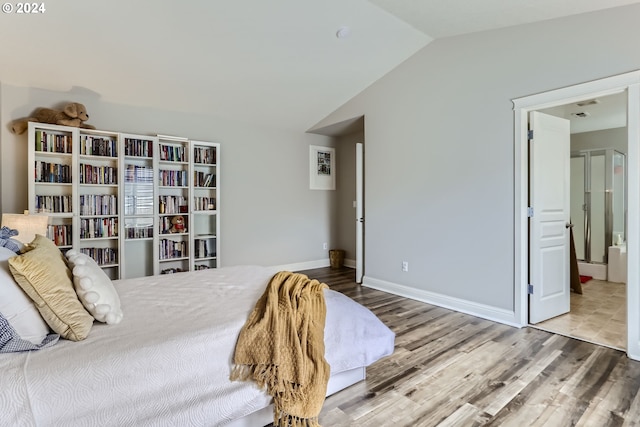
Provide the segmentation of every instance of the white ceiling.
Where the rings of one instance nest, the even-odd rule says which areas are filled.
[[[571,133],[579,133],[600,130],[623,127],[627,126],[627,92],[622,92],[617,94],[594,98],[590,100],[581,101],[582,104],[586,101],[594,101],[586,105],[578,105],[578,103],[573,103],[541,110],[545,113],[570,120]]]
[[[436,38],[535,21],[638,2],[626,0],[429,0],[333,0],[311,1],[289,0],[191,0],[180,2],[161,0],[59,0],[45,3],[46,12],[36,15],[0,14],[0,81],[7,84],[69,92],[69,98],[78,93],[89,94],[98,102],[107,102],[218,116],[226,119],[305,131]],[[335,33],[344,24],[351,28],[350,38],[338,39]]]

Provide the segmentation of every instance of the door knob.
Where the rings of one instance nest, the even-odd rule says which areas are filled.
[[[573,226],[574,225],[570,223],[566,223],[565,226],[565,228],[572,228]]]

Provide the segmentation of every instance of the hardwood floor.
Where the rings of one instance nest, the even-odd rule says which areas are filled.
[[[629,360],[623,352],[531,328],[519,329],[360,286],[354,282],[354,270],[324,268],[304,271],[310,277],[319,279],[367,307],[396,333],[395,353],[371,365],[367,371],[367,380],[350,387],[328,398],[319,417],[323,427],[358,426],[574,426],[640,426],[640,362]]]

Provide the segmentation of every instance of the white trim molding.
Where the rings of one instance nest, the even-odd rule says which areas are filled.
[[[330,265],[329,258],[318,260],[287,264],[281,265],[275,265],[270,267],[276,269],[280,271],[298,271],[318,268],[329,267]]]
[[[521,326],[517,320],[513,311],[498,308],[483,304],[415,288],[370,277],[365,275],[363,279],[363,286],[426,303],[496,322],[517,327]]]
[[[514,293],[515,322],[521,326],[528,326],[528,296],[527,292],[529,239],[527,210],[528,192],[528,142],[527,137],[529,112],[622,92],[627,92],[627,120],[628,144],[627,163],[628,167],[627,246],[628,260],[627,269],[627,354],[631,359],[640,360],[640,283],[640,194],[640,71],[627,73],[512,100],[514,107],[514,279],[515,286]]]
[[[277,269],[280,271],[297,271],[313,269],[317,268],[330,267],[330,262],[329,258],[317,260],[295,263],[280,265],[276,265],[269,267],[272,268]],[[355,268],[355,260],[349,259],[344,259],[344,266],[350,268]]]

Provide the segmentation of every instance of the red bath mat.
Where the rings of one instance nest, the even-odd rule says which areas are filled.
[[[580,281],[581,283],[585,283],[594,278],[592,276],[580,275]]]

